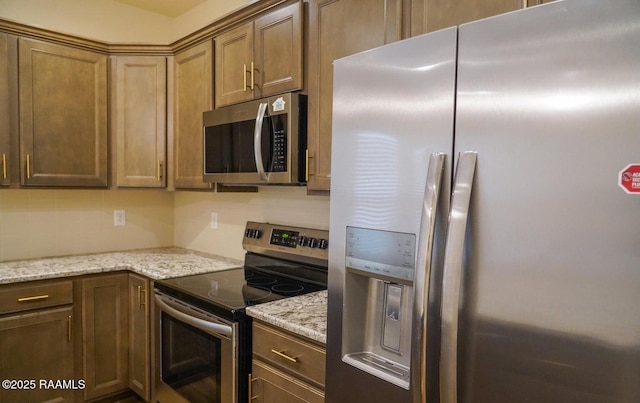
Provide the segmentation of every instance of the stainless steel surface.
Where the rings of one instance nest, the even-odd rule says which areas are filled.
[[[156,292],[155,294],[156,304],[159,309],[178,320],[210,334],[220,337],[232,338],[233,334],[233,327],[225,323],[220,319],[208,314],[205,315],[195,310],[186,304],[171,299]]]
[[[402,401],[506,403],[628,403],[640,401],[640,291],[640,232],[640,196],[626,193],[619,184],[621,170],[640,161],[640,3],[636,0],[569,0],[558,1],[406,40],[335,62],[330,236],[327,367],[326,401],[398,402]],[[424,163],[431,152],[447,152],[440,208],[449,208],[452,155],[467,151],[477,152],[477,165],[467,214],[454,207],[449,214],[454,226],[440,222],[436,229],[428,296],[426,337],[413,327],[413,344],[426,340],[426,381],[418,377],[416,364],[411,363],[411,392],[341,361],[343,347],[354,335],[345,338],[345,317],[349,317],[349,294],[365,291],[349,289],[353,272],[345,265],[347,227],[417,234],[426,174]],[[442,276],[445,229],[458,239],[447,246],[456,250],[461,276],[453,282]],[[368,282],[371,299],[383,298],[384,280]],[[467,231],[455,229],[465,220]],[[418,272],[412,286],[418,288]]]
[[[452,193],[444,263],[441,320],[442,335],[441,340],[440,376],[441,382],[441,393],[440,402],[445,403],[457,403],[457,381],[459,314],[459,302],[464,299],[461,289],[464,247],[466,238],[470,204],[477,161],[477,154],[473,152],[462,152],[458,157]]]
[[[268,107],[268,103],[260,103],[258,109],[254,131],[254,156],[259,178],[259,180],[264,181],[270,180],[265,172],[262,156],[261,142],[262,128],[265,113]]]
[[[385,283],[385,290],[384,313],[381,346],[382,348],[397,352],[401,352],[401,337],[402,329],[401,325],[404,313],[402,310],[403,292],[403,285]]]
[[[427,37],[410,39],[396,44],[335,61],[334,78],[332,169],[332,182],[330,214],[329,293],[327,335],[327,371],[326,398],[328,402],[364,401],[371,402],[393,402],[410,401],[412,395],[409,391],[343,361],[343,346],[365,338],[354,325],[349,336],[344,338],[345,315],[350,315],[348,297],[343,294],[345,279],[357,275],[353,270],[347,271],[345,262],[347,227],[353,227],[413,234],[419,234],[429,157],[434,153],[446,153],[446,161],[451,161],[455,84],[456,28],[437,32]],[[440,262],[444,243],[442,233],[445,223],[437,222],[433,257]],[[383,298],[383,280],[372,279],[364,283],[372,298]],[[443,169],[442,193],[449,194],[451,168],[447,163]],[[407,296],[408,323],[403,330],[411,338],[411,308],[414,294],[412,290]],[[446,220],[448,204],[444,201],[438,205],[437,220]],[[403,360],[409,370],[410,344]],[[414,266],[425,267],[425,260],[417,260]],[[420,52],[415,49],[428,46],[431,52]],[[411,289],[415,281],[412,277],[407,283]],[[437,332],[429,341],[439,339]],[[424,140],[431,133],[429,142]]]
[[[433,321],[428,313],[429,292],[432,266],[436,263],[432,260],[434,249],[438,209],[438,205],[442,196],[442,180],[446,159],[446,155],[442,153],[435,153],[430,155],[422,207],[422,213],[418,241],[417,261],[425,261],[424,267],[415,274],[414,297],[412,309],[412,321],[413,325],[412,334],[411,357],[410,366],[413,370],[411,371],[412,399],[414,403],[426,402],[427,370],[427,331]]]
[[[296,93],[286,93],[278,95],[255,100],[203,112],[204,166],[203,181],[208,182],[215,182],[228,185],[299,185],[305,182],[306,162],[305,156],[306,144],[306,96]],[[206,172],[207,151],[206,142],[206,128],[211,126],[236,122],[257,121],[258,113],[261,108],[265,108],[265,114],[261,115],[263,120],[265,115],[273,116],[286,114],[286,170],[282,172],[270,172],[261,176],[258,171],[259,167],[258,159],[262,157],[254,154],[260,147],[255,145],[251,148],[254,152],[234,157],[248,159],[257,164],[255,172],[227,173],[220,173]],[[255,139],[255,125],[251,125],[251,131],[252,139]],[[276,101],[278,108],[272,107]]]
[[[636,1],[581,1],[558,2],[460,27],[456,139],[456,149],[478,151],[478,164],[470,210],[470,232],[465,247],[464,292],[459,339],[458,402],[640,402],[640,259],[639,250],[640,196],[627,194],[618,187],[617,175],[627,164],[638,162],[640,154],[640,3]]]

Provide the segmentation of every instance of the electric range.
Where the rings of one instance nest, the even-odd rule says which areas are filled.
[[[251,318],[246,315],[245,307],[327,289],[328,231],[263,223],[247,222],[242,243],[245,253],[244,266],[233,269],[155,281],[155,300],[159,315],[160,344],[156,350],[161,368],[156,395],[169,399],[182,399],[193,402],[247,402],[248,380],[251,364]]]

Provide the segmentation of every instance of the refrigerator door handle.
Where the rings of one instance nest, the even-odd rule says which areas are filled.
[[[459,303],[462,291],[461,286],[463,263],[464,243],[466,235],[471,195],[477,160],[477,152],[461,152],[458,159],[453,187],[444,260],[443,278],[441,324],[440,386],[440,403],[457,403],[457,359]]]
[[[268,103],[260,103],[259,106],[258,111],[255,122],[254,133],[254,156],[258,174],[260,180],[265,181],[269,180],[268,174],[266,174],[262,158],[262,148],[261,141],[263,120],[267,111]]]
[[[424,403],[426,398],[426,345],[427,323],[427,310],[429,283],[431,268],[435,233],[437,208],[441,190],[446,154],[442,153],[435,153],[430,155],[428,167],[419,234],[419,242],[417,256],[417,262],[424,262],[424,267],[416,272],[414,298],[412,317],[413,329],[411,352],[411,386],[413,398],[413,403]]]

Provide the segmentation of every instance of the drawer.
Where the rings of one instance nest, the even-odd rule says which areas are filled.
[[[299,377],[304,378],[324,388],[325,380],[325,349],[290,334],[275,329],[254,321],[253,326],[253,355],[257,358],[289,372]]]
[[[44,281],[20,283],[5,285],[0,286],[0,314],[24,311],[68,304],[73,303],[73,282],[70,280],[62,281]]]

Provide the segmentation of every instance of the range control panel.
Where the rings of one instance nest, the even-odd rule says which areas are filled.
[[[324,230],[280,225],[267,223],[247,222],[244,235],[243,244],[244,249],[252,252],[269,254],[268,251],[272,251],[324,260],[328,260],[328,240],[329,234],[328,230]]]

